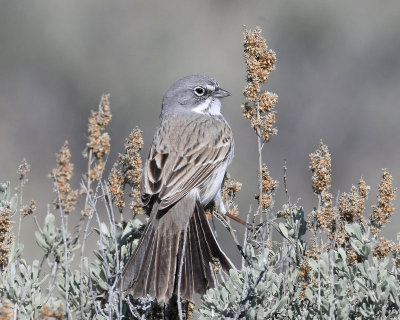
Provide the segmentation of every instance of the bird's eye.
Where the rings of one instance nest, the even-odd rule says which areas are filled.
[[[202,87],[198,87],[194,88],[194,93],[198,96],[203,96],[205,93],[205,89]]]

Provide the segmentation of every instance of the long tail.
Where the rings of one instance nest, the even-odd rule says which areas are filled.
[[[191,208],[193,214],[186,215],[189,219],[189,223],[182,220],[185,215],[180,211],[184,208],[188,209],[187,205],[177,205],[173,207],[159,219],[151,219],[144,232],[135,251],[127,263],[122,274],[122,289],[132,291],[134,297],[142,297],[148,294],[159,299],[169,299],[173,293],[178,294],[178,286],[182,298],[191,300],[195,291],[202,294],[208,289],[215,286],[217,277],[216,270],[220,267],[227,271],[234,266],[221,249],[216,240],[208,222],[202,205],[197,201],[193,204],[193,198]],[[183,255],[183,264],[181,267],[181,259]],[[177,276],[181,269],[181,277]]]

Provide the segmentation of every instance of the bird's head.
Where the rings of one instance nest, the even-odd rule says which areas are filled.
[[[189,113],[194,113],[216,115],[220,114],[221,103],[220,99],[231,95],[229,92],[219,87],[219,85],[216,80],[210,77],[202,75],[192,75],[179,80],[164,94],[162,105],[162,115],[170,114]]]

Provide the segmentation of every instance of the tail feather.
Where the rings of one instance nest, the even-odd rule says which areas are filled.
[[[182,298],[191,300],[195,291],[202,294],[209,288],[213,288],[216,277],[214,267],[217,261],[227,272],[233,265],[220,248],[209,225],[202,205],[192,198],[185,199],[188,203],[174,206],[158,220],[154,217],[149,223],[134,253],[127,263],[122,274],[122,289],[132,291],[134,297],[141,297],[148,294],[159,299],[170,298],[173,293],[178,294],[178,286]],[[192,214],[186,214],[189,218],[189,224],[185,223],[180,225],[188,225],[187,230],[183,227],[177,227],[182,220],[183,209],[191,209]],[[181,257],[183,261],[180,283],[178,277]],[[186,231],[186,243],[184,248],[184,239]]]
[[[147,254],[147,258],[149,262],[148,266],[145,263],[142,267],[142,271],[144,271],[143,277],[145,280],[144,284],[145,290],[145,292],[155,292],[155,283],[157,271],[156,264],[156,260],[158,252],[158,247],[160,243],[159,235],[155,236],[154,235],[152,246],[148,253]]]
[[[138,279],[138,275],[142,274],[142,265],[146,262],[147,253],[150,248],[150,243],[153,239],[154,233],[152,222],[149,222],[145,229],[141,238],[133,254],[128,261],[122,273],[118,287],[122,286],[123,291],[127,290],[133,286]],[[133,269],[136,272],[132,272]]]
[[[181,292],[183,296],[185,296],[192,297],[194,292],[194,284],[193,269],[194,267],[192,263],[192,255],[193,255],[191,242],[190,241],[191,229],[190,223],[187,232],[187,244],[185,249],[185,253],[184,262],[182,273],[182,279]]]
[[[170,265],[166,263],[164,264],[160,263],[161,258],[161,254],[165,248],[164,249],[165,244],[162,240],[161,238],[160,241],[158,249],[156,252],[156,262],[155,269],[159,271],[155,273],[155,294],[156,296],[160,296],[165,295],[166,289],[163,282],[161,282],[161,279],[163,279],[169,275],[169,269]],[[170,250],[165,250],[164,254],[164,258],[165,262],[170,261]]]
[[[232,263],[227,257],[220,247],[212,231],[203,208],[203,207],[199,206],[199,210],[198,219],[200,226],[201,224],[201,229],[203,233],[203,238],[206,243],[207,251],[209,254],[210,259],[215,260],[215,258],[218,260],[224,270],[227,271],[232,268]]]
[[[165,275],[168,280],[167,291],[166,289],[165,297],[167,298],[171,297],[174,291],[175,277],[176,272],[177,256],[177,252],[179,244],[179,237],[178,237],[176,238],[175,238],[173,243],[170,247],[170,256],[169,262],[167,262],[169,265],[169,273]],[[166,243],[166,246],[168,246],[168,243]]]
[[[195,230],[195,240],[197,255],[195,254],[195,259],[198,256],[201,272],[194,275],[195,279],[195,288],[196,292],[203,293],[207,290],[208,287],[212,287],[213,281],[213,276],[212,271],[209,266],[209,261],[211,261],[211,257],[209,247],[207,246],[207,242],[204,238],[204,234],[202,230],[202,226],[199,220],[200,211],[198,206],[196,206],[193,216],[191,220],[191,225]]]
[[[148,291],[147,280],[149,276],[152,277],[155,272],[154,268],[148,268],[151,263],[154,253],[154,247],[157,240],[154,230],[152,230],[149,239],[147,243],[142,243],[137,246],[143,247],[147,250],[144,250],[143,255],[137,255],[135,260],[141,260],[141,262],[138,266],[137,271],[137,275],[134,280],[134,286],[135,288],[134,293],[134,297],[140,297],[145,296]],[[132,260],[131,258],[128,263]]]

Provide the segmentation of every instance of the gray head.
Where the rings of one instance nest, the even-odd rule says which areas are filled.
[[[229,92],[220,88],[216,80],[210,77],[202,75],[192,75],[178,80],[165,94],[163,98],[161,115],[189,113],[195,113],[216,115],[220,115],[221,98],[229,96]]]

